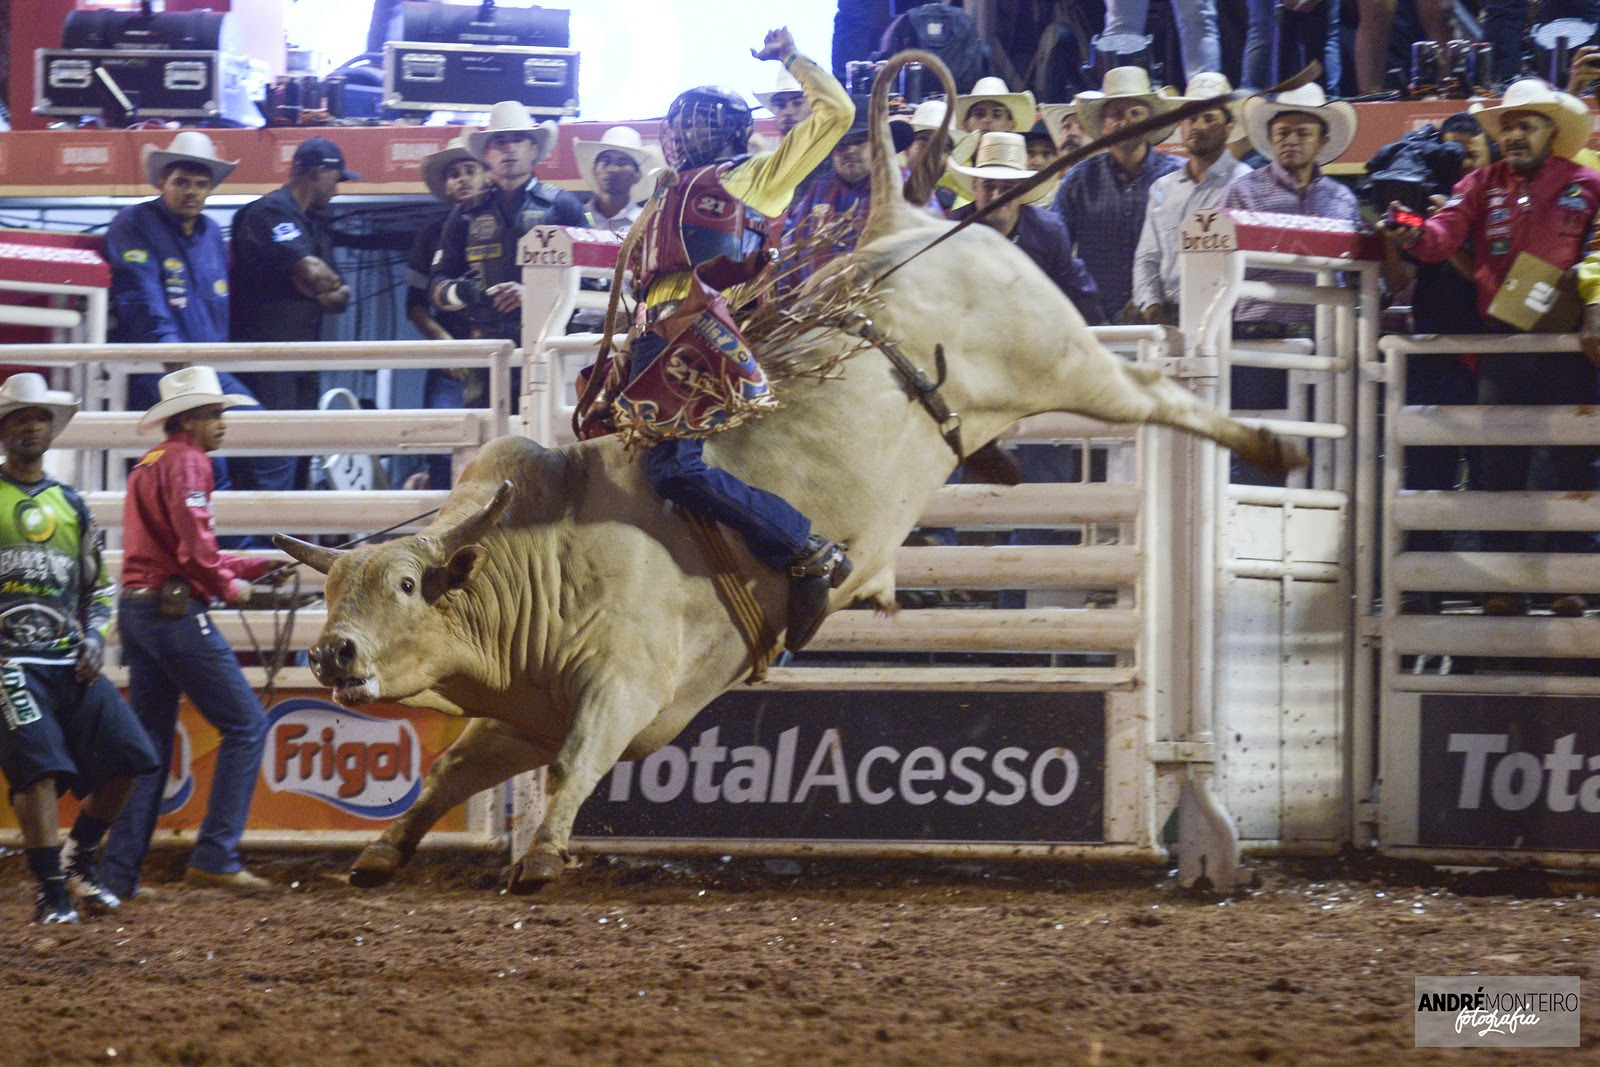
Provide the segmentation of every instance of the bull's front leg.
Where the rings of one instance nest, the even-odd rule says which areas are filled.
[[[555,753],[555,743],[532,738],[498,720],[479,718],[471,720],[456,741],[432,764],[417,802],[359,855],[350,873],[351,885],[366,888],[387,884],[411,857],[423,836],[444,814],[473,795],[500,784],[517,774],[547,764]]]
[[[592,687],[579,702],[573,725],[546,773],[547,810],[528,853],[512,867],[509,889],[514,893],[532,893],[561,877],[572,827],[578,811],[600,779],[616,763],[631,742],[656,714],[660,704],[623,683]]]

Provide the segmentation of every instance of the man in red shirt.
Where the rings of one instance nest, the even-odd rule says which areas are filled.
[[[223,554],[217,547],[211,503],[214,476],[207,454],[219,448],[226,433],[224,409],[252,403],[248,396],[223,393],[214,369],[194,366],[165,375],[159,382],[159,400],[139,422],[140,433],[163,426],[167,439],[141,459],[129,475],[124,507],[124,561],[118,623],[129,673],[129,699],[161,758],[160,769],[139,779],[131,798],[111,830],[103,867],[105,881],[124,898],[133,895],[161,806],[170,765],[180,697],[184,693],[221,736],[210,797],[185,877],[189,884],[249,892],[267,890],[272,884],[244,869],[239,850],[265,744],[266,718],[231,649],[206,615],[209,602],[242,603],[250,598],[252,581],[274,567],[274,561]]]

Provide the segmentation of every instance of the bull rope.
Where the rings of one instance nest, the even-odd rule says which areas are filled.
[[[746,584],[728,541],[717,523],[684,509],[677,509],[701,544],[712,564],[714,585],[733,619],[752,657],[752,667],[745,684],[756,684],[766,679],[768,669],[777,652],[777,635],[767,624],[764,613]]]

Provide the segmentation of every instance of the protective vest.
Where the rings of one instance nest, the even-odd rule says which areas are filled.
[[[742,156],[697,168],[682,176],[677,184],[666,191],[663,205],[653,213],[642,237],[638,291],[642,296],[662,276],[689,271],[722,256],[737,263],[763,250],[768,236],[768,220],[725,188],[720,179],[748,157]]]
[[[83,627],[104,632],[110,618],[110,581],[104,576],[97,533],[81,498],[71,489],[48,478],[28,486],[0,476],[0,655],[29,662],[72,663]]]

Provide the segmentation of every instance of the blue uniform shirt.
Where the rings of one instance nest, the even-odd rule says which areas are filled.
[[[229,308],[228,252],[219,225],[202,214],[192,235],[183,234],[179,220],[158,198],[124,208],[115,215],[107,234],[107,253],[112,269],[111,295],[117,320],[109,340],[127,343],[212,343],[228,341]]]

